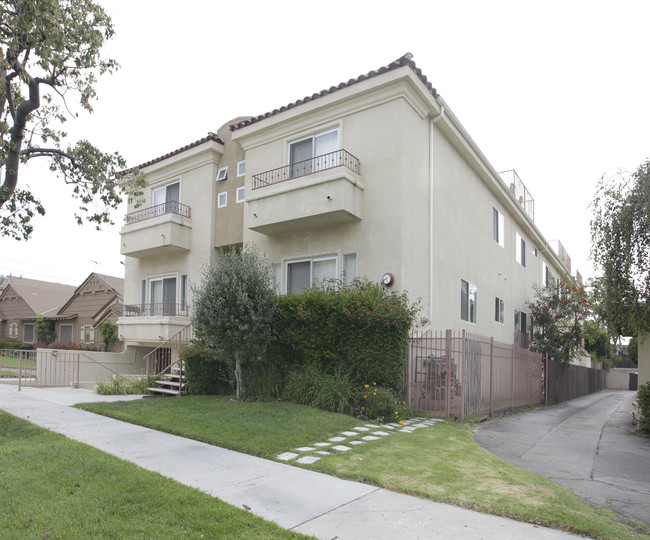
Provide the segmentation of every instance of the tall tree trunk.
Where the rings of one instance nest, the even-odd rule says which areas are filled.
[[[235,352],[235,368],[236,390],[236,399],[239,400],[244,398],[245,394],[245,390],[243,386],[241,367],[240,354],[239,352]]]

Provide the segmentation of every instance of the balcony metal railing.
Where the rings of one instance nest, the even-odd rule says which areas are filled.
[[[177,303],[149,303],[147,304],[124,305],[123,312],[123,317],[146,316],[189,316],[189,307],[187,304]]]
[[[523,182],[514,169],[505,171],[499,173],[503,181],[508,187],[515,198],[534,222],[535,219],[534,212],[534,200]]]
[[[191,217],[190,207],[175,201],[171,201],[143,209],[126,215],[125,220],[126,225],[146,220],[158,216],[173,213],[187,218]]]
[[[360,160],[345,150],[339,150],[325,154],[306,160],[293,163],[289,165],[254,175],[252,188],[257,189],[321,171],[341,166],[346,167],[356,173],[360,174]]]

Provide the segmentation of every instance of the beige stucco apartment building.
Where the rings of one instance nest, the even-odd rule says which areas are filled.
[[[321,279],[361,277],[383,282],[390,291],[407,291],[412,300],[421,299],[420,325],[437,329],[464,329],[510,343],[525,344],[530,327],[525,303],[533,298],[533,285],[571,273],[570,260],[559,244],[552,248],[534,223],[534,200],[514,171],[498,174],[412,59],[408,54],[389,65],[258,117],[237,119],[205,138],[139,167],[149,181],[144,206],[130,209],[122,232],[122,254],[126,256],[125,316],[119,319],[121,338],[127,343],[148,350],[169,338],[190,321],[192,297],[191,285],[199,283],[202,266],[214,263],[220,247],[255,244],[273,265],[274,286],[279,293],[298,291]]]

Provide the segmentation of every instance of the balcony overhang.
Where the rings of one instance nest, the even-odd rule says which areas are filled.
[[[126,225],[120,230],[121,240],[121,254],[126,256],[137,257],[185,252],[191,249],[191,219],[174,213],[168,213]]]
[[[168,341],[191,322],[189,316],[140,316],[120,317],[118,320],[118,332],[121,341],[128,345],[155,346],[163,342]]]
[[[269,235],[278,234],[303,229],[362,220],[362,198],[364,186],[358,174],[344,167],[339,167],[318,172],[256,190],[247,199],[247,223],[250,230]]]

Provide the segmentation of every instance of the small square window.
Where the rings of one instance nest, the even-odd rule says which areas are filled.
[[[245,187],[241,187],[237,188],[236,193],[236,203],[240,203],[244,201],[245,199]]]
[[[241,177],[245,175],[245,161],[241,161],[237,163],[237,177]]]
[[[222,192],[218,194],[218,208],[222,208],[227,206],[227,192]]]
[[[226,166],[219,169],[218,172],[216,180],[217,182],[221,182],[227,180],[228,166]]]

